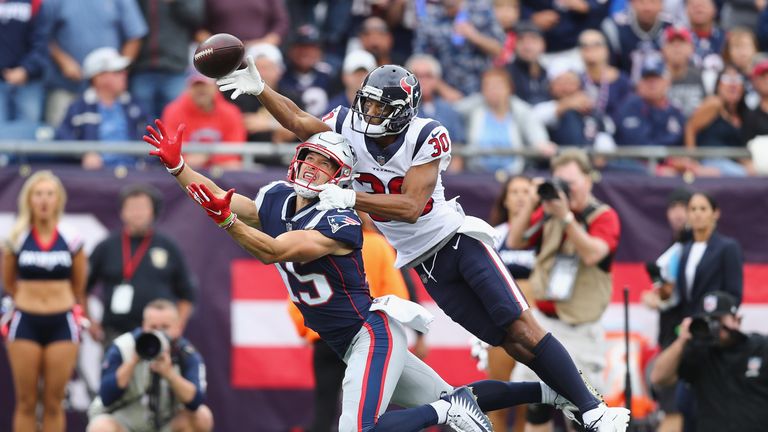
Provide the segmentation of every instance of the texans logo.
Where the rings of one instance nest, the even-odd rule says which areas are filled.
[[[414,93],[414,88],[418,83],[414,77],[410,76],[407,76],[400,79],[399,86],[405,91],[408,96],[407,99],[411,105],[413,105],[414,97],[413,99]]]

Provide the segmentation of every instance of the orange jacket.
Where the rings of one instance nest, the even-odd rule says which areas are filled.
[[[394,267],[396,253],[382,234],[364,230],[362,252],[364,267],[372,298],[393,294],[405,299],[409,299],[408,292],[402,275],[398,269]],[[304,337],[309,343],[319,339],[319,335],[304,325],[304,320],[300,310],[288,299],[288,310],[300,336]]]

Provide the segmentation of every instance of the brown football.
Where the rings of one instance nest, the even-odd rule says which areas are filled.
[[[224,33],[220,33],[211,36],[200,44],[197,48],[194,54],[193,61],[195,68],[202,74],[212,78],[219,78],[229,74],[241,65],[244,53],[244,45],[238,38],[230,34]]]

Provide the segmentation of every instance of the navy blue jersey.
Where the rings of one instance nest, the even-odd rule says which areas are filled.
[[[18,278],[24,280],[55,280],[70,279],[74,255],[82,249],[82,242],[78,237],[59,227],[55,232],[52,240],[48,245],[42,242],[34,229],[28,230],[17,238],[13,245],[13,252],[17,260],[17,270]]]
[[[304,317],[306,326],[317,332],[339,355],[343,356],[349,344],[367,318],[371,303],[371,299],[364,271],[361,251],[363,239],[360,219],[353,210],[337,209],[326,211],[316,211],[317,202],[313,203],[294,214],[296,195],[290,184],[281,181],[272,183],[261,189],[255,201],[257,206],[263,231],[274,238],[291,230],[317,230],[327,237],[344,243],[354,250],[350,254],[341,256],[330,255],[304,263],[287,262],[275,264],[288,290],[290,298],[297,306]]]

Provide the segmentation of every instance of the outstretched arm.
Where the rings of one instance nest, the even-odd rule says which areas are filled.
[[[330,254],[347,254],[353,250],[341,242],[329,238],[314,230],[301,230],[291,231],[274,238],[237,220],[237,216],[230,216],[229,204],[234,191],[230,189],[223,198],[217,198],[212,196],[210,191],[205,185],[192,183],[187,188],[190,196],[204,208],[209,216],[220,226],[225,229],[232,238],[246,250],[262,262],[268,264],[278,262],[307,262]]]
[[[173,137],[168,133],[163,123],[159,120],[155,120],[156,129],[149,124],[146,129],[148,133],[143,137],[144,141],[156,148],[148,153],[158,157],[177,181],[181,187],[185,188],[192,183],[205,184],[215,197],[223,197],[226,192],[207,177],[197,172],[190,167],[186,165],[182,156],[183,136],[185,125],[181,123]],[[232,197],[232,209],[242,221],[251,225],[259,226],[258,210],[252,200],[242,195],[236,194]]]
[[[231,96],[233,100],[242,94],[249,94],[257,97],[263,105],[283,127],[295,134],[302,141],[317,133],[331,130],[331,128],[319,119],[302,110],[288,98],[271,89],[262,79],[258,70],[255,65],[252,56],[246,56],[247,68],[238,70],[216,81],[222,92],[234,90]]]

